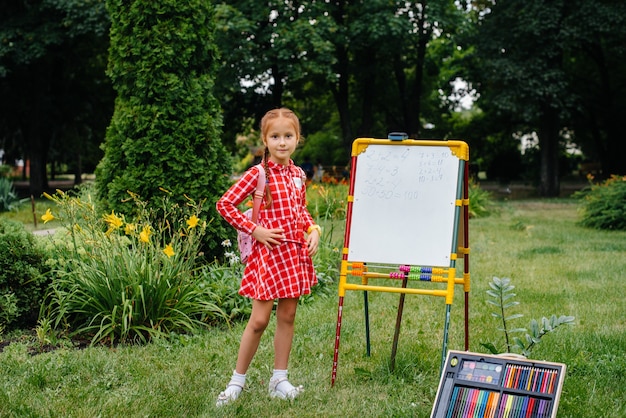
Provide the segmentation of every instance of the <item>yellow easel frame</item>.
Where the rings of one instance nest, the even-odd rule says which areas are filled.
[[[464,141],[416,140],[405,139],[400,141],[368,138],[358,138],[352,144],[351,175],[345,231],[338,293],[339,301],[331,383],[333,387],[336,380],[344,297],[348,290],[364,291],[367,343],[367,353],[369,357],[369,329],[367,291],[399,293],[400,298],[391,358],[391,368],[394,363],[405,295],[409,294],[444,297],[446,306],[441,364],[443,368],[447,349],[447,344],[450,315],[450,307],[453,302],[455,285],[463,284],[465,299],[465,351],[469,346],[469,334],[468,311],[470,283],[469,264],[469,236],[468,231],[469,209],[469,147]],[[434,266],[431,271],[430,281],[447,283],[446,289],[423,289],[407,288],[410,273],[406,272],[403,278],[402,287],[373,286],[368,284],[369,278],[391,278],[389,274],[368,271],[367,266],[364,262],[356,262],[348,260],[351,222],[357,161],[359,156],[369,145],[400,145],[449,147],[455,156],[464,161],[460,181],[460,194],[462,198],[456,200],[455,204],[459,210],[455,211],[455,229],[453,243],[463,242],[450,257],[450,266],[444,267]],[[455,264],[459,253],[464,257],[464,272],[462,278],[457,278]],[[361,284],[350,283],[346,278],[350,276],[361,276]]]

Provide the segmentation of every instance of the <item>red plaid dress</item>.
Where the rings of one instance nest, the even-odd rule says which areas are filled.
[[[252,250],[244,271],[239,294],[258,300],[271,300],[279,298],[294,298],[310,293],[310,289],[317,281],[312,261],[309,255],[305,238],[305,232],[314,222],[306,207],[306,176],[303,170],[295,165],[292,161],[286,166],[274,163],[270,159],[266,169],[269,169],[269,184],[272,196],[272,205],[265,209],[265,197],[262,203],[257,224],[269,229],[282,228],[286,238],[282,243],[271,250],[254,240]],[[255,166],[248,170],[216,203],[217,210],[231,225],[240,230],[251,233],[256,226],[238,210],[238,206],[255,191],[260,170]]]

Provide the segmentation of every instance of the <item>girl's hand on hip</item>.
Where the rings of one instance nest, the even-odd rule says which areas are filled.
[[[279,245],[285,238],[283,229],[268,229],[261,226],[257,226],[252,233],[252,236],[259,242],[266,247],[271,250],[275,245]]]

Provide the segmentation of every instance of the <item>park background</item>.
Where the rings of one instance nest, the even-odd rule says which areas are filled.
[[[402,373],[388,373],[383,352],[370,363],[356,346],[341,364],[353,362],[340,395],[325,388],[329,328],[333,328],[333,291],[346,191],[344,174],[351,142],[358,137],[385,137],[391,131],[405,131],[411,138],[461,139],[469,143],[475,210],[483,203],[494,216],[471,221],[476,244],[475,290],[479,302],[492,276],[509,276],[530,294],[524,298],[527,316],[557,313],[576,316],[577,324],[542,344],[542,358],[571,364],[562,416],[622,416],[623,336],[623,312],[619,311],[624,237],[620,231],[591,233],[578,223],[580,201],[558,200],[586,186],[595,191],[623,187],[624,147],[620,124],[624,114],[624,5],[619,1],[435,2],[348,1],[344,2],[233,1],[225,3],[202,1],[49,1],[4,4],[0,25],[0,123],[3,181],[11,210],[6,217],[18,219],[27,231],[43,227],[71,231],[58,211],[80,205],[93,195],[99,211],[83,229],[97,235],[138,213],[129,205],[127,189],[153,205],[166,189],[173,205],[214,199],[259,155],[258,119],[268,108],[291,106],[301,117],[305,140],[295,157],[297,163],[320,162],[328,173],[324,183],[311,185],[311,208],[327,232],[325,252],[315,261],[324,283],[303,311],[320,318],[320,326],[307,329],[305,344],[294,356],[296,365],[318,358],[320,366],[300,374],[314,388],[312,397],[292,406],[265,404],[259,388],[253,386],[251,400],[225,412],[285,416],[326,406],[326,415],[342,415],[332,407],[350,400],[352,407],[345,415],[426,416],[436,383],[437,323],[423,322],[409,339],[419,345],[408,347]],[[66,346],[84,347],[84,340],[67,340],[68,331],[34,309],[30,313],[5,294],[3,304],[23,314],[8,327],[2,365],[6,378],[2,393],[6,414],[19,416],[91,415],[96,410],[111,416],[124,409],[134,414],[211,415],[217,382],[227,369],[247,307],[235,297],[237,270],[227,263],[229,251],[221,244],[234,234],[209,205],[194,208],[209,224],[201,247],[211,264],[202,266],[201,281],[222,297],[219,308],[228,311],[227,320],[202,317],[210,331],[162,340],[164,329],[152,329],[155,344],[137,347],[143,333],[131,327],[126,334],[108,333],[93,347],[73,352]],[[85,264],[84,252],[59,253],[59,247],[42,249],[40,270],[47,286],[62,269],[49,269],[49,260],[62,258]],[[476,350],[485,349],[477,341],[495,341],[487,307],[476,303]],[[151,374],[139,365],[172,350],[200,358],[200,362],[170,360],[160,364],[165,375]],[[605,194],[605,200],[615,205],[608,229],[616,229],[624,194]],[[41,195],[89,182],[76,197],[60,193],[47,202]],[[354,404],[364,383],[370,386],[379,402]],[[188,368],[197,379],[188,398],[180,399]],[[16,235],[34,249],[40,241],[9,228],[4,236]],[[167,261],[161,253],[152,253],[155,271]],[[153,385],[163,391],[142,397],[140,388]],[[32,196],[34,218],[19,199]],[[60,391],[69,393],[50,406],[45,400]],[[435,315],[425,303],[413,317]],[[532,203],[514,203],[513,197],[542,197]],[[104,381],[96,378],[109,363],[113,369]],[[484,190],[492,190],[503,203],[491,203]],[[179,374],[176,385],[167,386],[167,373]],[[49,225],[35,225],[50,208]],[[76,399],[88,400],[86,410],[76,407]],[[5,274],[17,263],[9,258]],[[130,357],[115,357],[119,349]]]

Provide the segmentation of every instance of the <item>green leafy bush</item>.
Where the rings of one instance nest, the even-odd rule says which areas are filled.
[[[3,313],[0,320],[4,325],[27,326],[36,323],[39,307],[45,293],[48,282],[46,274],[48,270],[45,264],[45,253],[32,234],[26,231],[22,223],[0,218],[0,298],[3,298]]]
[[[130,219],[112,212],[103,216],[97,211],[88,193],[83,192],[83,196],[75,196],[59,191],[53,196],[45,195],[58,204],[55,212],[49,211],[42,217],[45,221],[55,217],[64,227],[55,234],[51,244],[49,261],[57,276],[52,284],[42,311],[42,317],[50,319],[55,329],[67,329],[71,335],[90,336],[92,344],[100,342],[146,342],[156,337],[167,337],[171,332],[192,333],[225,317],[224,312],[214,302],[215,298],[208,290],[197,285],[198,262],[203,259],[200,249],[207,223],[198,217],[202,205],[190,200],[183,206],[171,202],[169,193],[165,190],[158,210],[152,209],[136,195],[131,193],[129,198],[137,207],[137,217]]]
[[[581,200],[581,216],[580,225],[596,229],[615,230],[626,230],[626,176],[613,176],[601,183],[592,185],[590,189],[578,192],[574,195]]]

